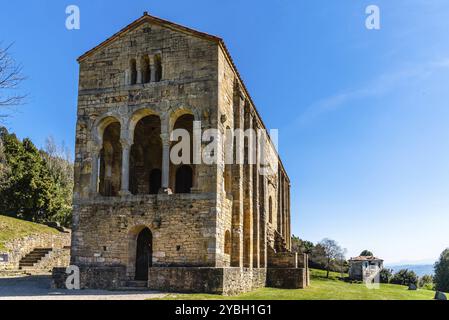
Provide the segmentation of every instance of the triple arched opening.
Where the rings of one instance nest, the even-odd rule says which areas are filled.
[[[129,191],[132,195],[156,194],[162,189],[163,147],[161,137],[161,120],[158,115],[147,113],[138,116],[130,125],[131,129],[129,133],[132,137],[132,144],[129,150]],[[108,117],[108,121],[103,121],[101,128],[101,150],[99,156],[99,172],[94,174],[98,174],[99,181],[98,188],[100,195],[109,197],[118,196],[122,186],[123,147],[121,142],[122,126],[120,122],[113,117]],[[169,188],[175,193],[190,193],[194,183],[195,167],[193,163],[192,147],[193,143],[193,126],[194,116],[190,114],[183,114],[177,118],[173,125],[173,129],[185,129],[189,134],[190,139],[189,143],[190,148],[182,152],[190,152],[188,163],[173,164],[170,160],[169,169]],[[170,148],[176,145],[178,141],[170,142]]]

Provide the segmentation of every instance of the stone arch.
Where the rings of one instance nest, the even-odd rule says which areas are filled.
[[[149,116],[154,115],[159,117],[159,114],[152,109],[147,107],[144,107],[134,111],[127,122],[127,126],[128,134],[130,140],[130,144],[134,144],[134,131],[137,124],[142,118]]]
[[[109,112],[97,118],[93,124],[92,129],[92,134],[93,140],[100,149],[103,143],[103,138],[105,129],[111,124],[115,122],[119,123],[121,128],[123,128],[123,124],[119,115],[114,112]]]
[[[103,196],[117,196],[120,190],[121,186],[122,149],[122,146],[120,141],[121,129],[120,122],[116,121],[109,122],[102,131],[102,144],[100,154],[99,186],[99,193]]]
[[[197,110],[185,107],[178,107],[178,108],[171,110],[169,118],[169,132],[171,132],[174,128],[176,121],[181,117],[185,115],[191,115],[194,117],[194,121],[200,121],[200,116]]]
[[[175,165],[171,160],[170,163],[170,178],[172,189],[177,193],[190,193],[190,191],[187,192],[186,187],[189,183],[191,188],[195,185],[194,181],[196,181],[195,175],[196,167],[193,163],[193,136],[195,116],[189,109],[179,108],[177,111],[171,114],[170,121],[171,132],[177,129],[185,129],[189,134],[190,141],[189,142],[189,150],[182,149],[182,151],[188,153],[188,163],[184,162]],[[177,145],[181,140],[176,141],[171,141],[170,145],[170,149]],[[179,185],[183,185],[183,187],[179,187]]]
[[[131,148],[130,161],[130,191],[134,194],[156,194],[161,187],[161,181],[155,181],[151,173],[155,170],[161,171],[162,165],[162,151],[161,128],[161,119],[156,114],[151,114],[140,118],[133,128],[133,132],[132,139],[133,143]],[[156,183],[156,187],[151,185]]]

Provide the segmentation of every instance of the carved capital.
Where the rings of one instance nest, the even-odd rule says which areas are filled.
[[[163,133],[160,135],[162,142],[162,144],[165,145],[169,145],[170,143],[170,134],[168,133]]]

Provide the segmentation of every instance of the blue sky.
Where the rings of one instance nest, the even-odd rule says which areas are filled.
[[[141,15],[143,11],[224,38],[267,126],[279,129],[280,152],[292,182],[292,232],[300,237],[316,242],[325,237],[335,238],[353,256],[368,248],[389,263],[404,261],[433,261],[449,243],[449,40],[449,2],[442,0],[370,0],[328,1],[324,0],[218,1],[207,0],[193,1],[98,1],[12,1],[3,3],[0,13],[0,40],[5,44],[15,42],[12,52],[15,58],[22,63],[28,79],[23,88],[29,94],[28,102],[6,125],[21,137],[30,137],[40,146],[50,134],[73,149],[76,115],[77,78],[78,70],[76,58]],[[72,4],[79,5],[81,12],[81,30],[69,31],[65,28],[65,7]],[[365,7],[371,4],[379,5],[381,15],[381,30],[365,29]]]

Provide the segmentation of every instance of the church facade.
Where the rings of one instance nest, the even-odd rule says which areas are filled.
[[[74,205],[71,251],[71,264],[80,267],[82,288],[122,288],[142,286],[157,290],[234,294],[265,286],[301,288],[308,285],[307,257],[291,253],[290,206],[290,181],[269,135],[246,132],[265,132],[265,127],[222,39],[144,13],[140,18],[79,58],[80,70],[76,138]],[[62,283],[64,270],[54,269],[55,284]],[[184,149],[179,151],[180,133],[188,133]],[[218,133],[215,138],[203,133],[209,131]],[[175,156],[181,157],[183,161],[172,161]]]

